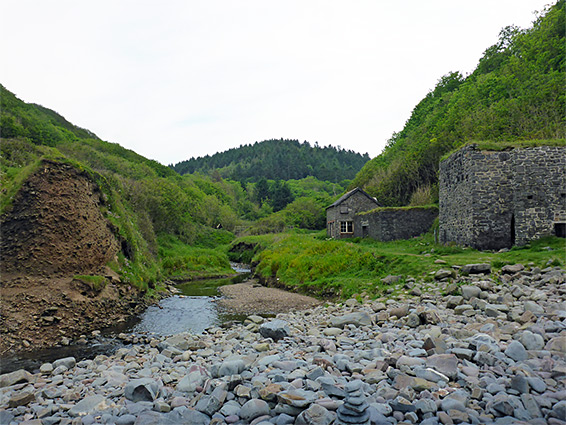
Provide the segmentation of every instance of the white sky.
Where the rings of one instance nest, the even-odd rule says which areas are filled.
[[[472,72],[485,49],[497,42],[499,31],[510,24],[529,28],[537,12],[552,0],[172,0],[0,0],[0,82],[23,101],[37,103],[54,110],[76,125],[89,129],[105,140],[119,144],[165,164],[214,153],[247,143],[280,137],[336,146],[376,156],[394,131],[400,131],[415,105],[450,71]]]

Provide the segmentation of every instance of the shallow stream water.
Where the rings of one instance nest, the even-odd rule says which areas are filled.
[[[218,326],[230,321],[244,320],[245,316],[228,314],[219,311],[215,302],[219,297],[218,287],[225,285],[241,282],[249,276],[249,269],[246,273],[242,272],[238,276],[221,279],[209,279],[186,282],[176,286],[180,293],[162,300],[157,304],[148,307],[139,320],[129,331],[135,333],[148,333],[162,336],[166,336],[188,331],[194,333],[200,333],[210,326]]]
[[[249,278],[250,270],[240,265],[233,264],[232,268],[239,274],[227,278],[217,279],[205,279],[179,283],[176,287],[180,293],[161,300],[158,304],[148,307],[145,312],[127,322],[102,331],[101,336],[85,345],[74,345],[55,347],[23,353],[15,357],[3,357],[0,361],[0,373],[5,373],[22,368],[32,372],[38,369],[41,364],[61,358],[72,356],[78,360],[91,359],[100,354],[111,354],[119,348],[124,346],[123,342],[115,337],[121,332],[127,333],[166,336],[188,331],[197,334],[212,326],[218,326],[231,321],[242,321],[245,316],[224,313],[218,310],[216,301],[219,297],[218,287],[241,282]]]

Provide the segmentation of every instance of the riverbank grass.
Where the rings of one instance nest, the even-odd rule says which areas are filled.
[[[390,275],[401,276],[401,281],[411,277],[426,282],[433,282],[436,271],[453,266],[477,263],[489,263],[495,271],[507,264],[530,264],[543,268],[548,266],[563,265],[566,257],[565,239],[556,238],[545,238],[523,247],[516,247],[506,252],[494,252],[482,251],[456,246],[447,246],[436,244],[432,235],[428,234],[417,238],[390,242],[381,242],[369,239],[327,240],[324,232],[300,234],[290,232],[272,235],[253,236],[238,238],[234,243],[244,242],[250,246],[255,246],[256,253],[252,259],[256,266],[255,273],[268,280],[273,278],[279,284],[298,291],[324,296],[331,295],[347,297],[364,292],[372,296],[379,296],[388,287],[380,280]]]
[[[161,269],[164,275],[179,280],[189,280],[208,277],[231,275],[235,273],[232,269],[224,248],[225,247],[219,247],[215,249],[197,247],[188,245],[171,235],[158,236],[159,254]]]
[[[76,275],[72,278],[81,282],[97,293],[101,291],[105,287],[107,282],[105,276],[93,275]]]

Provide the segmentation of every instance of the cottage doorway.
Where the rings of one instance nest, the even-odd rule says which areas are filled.
[[[554,223],[555,236],[563,238],[566,238],[566,223]]]
[[[511,247],[515,245],[515,217],[513,213],[511,217],[510,232],[510,237]]]

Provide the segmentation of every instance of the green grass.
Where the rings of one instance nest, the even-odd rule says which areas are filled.
[[[0,215],[12,208],[12,201],[24,182],[39,166],[39,161],[21,168],[13,167],[6,167],[0,170],[1,191],[0,192]]]
[[[215,229],[202,225],[196,225],[194,243],[193,241],[192,245],[202,248],[213,248],[221,246],[226,245],[233,241],[235,237],[233,233],[222,229]]]
[[[365,211],[358,213],[358,215],[365,215],[372,214],[376,212],[387,211],[399,211],[420,210],[424,210],[433,209],[438,210],[438,205],[432,204],[428,205],[405,206],[389,207],[379,207],[371,210]]]
[[[476,145],[479,150],[486,151],[504,151],[519,148],[528,148],[542,146],[549,146],[566,147],[566,139],[560,138],[562,139],[532,140],[502,141],[470,141],[458,147],[443,155],[440,160],[442,162],[456,152],[466,146],[472,145]]]
[[[192,279],[202,277],[211,276],[228,275],[234,273],[230,266],[227,254],[221,248],[214,249],[197,247],[188,245],[182,242],[174,236],[170,235],[163,235],[158,238],[160,265],[162,272],[165,276],[180,279]]]
[[[78,280],[84,283],[90,287],[90,288],[96,292],[100,292],[106,285],[107,282],[104,276],[94,275],[74,275],[74,279]]]
[[[543,146],[557,146],[566,147],[566,139],[552,139],[550,140],[519,140],[510,142],[506,142],[486,141],[476,142],[480,150],[497,151],[502,151],[515,148],[525,148]]]
[[[333,294],[342,297],[347,297],[364,292],[374,296],[380,295],[384,288],[380,280],[388,275],[401,275],[405,278],[412,277],[422,281],[433,281],[432,272],[454,265],[463,265],[473,263],[490,263],[495,271],[506,264],[522,263],[545,267],[549,264],[556,265],[564,265],[566,254],[565,240],[557,238],[547,238],[533,242],[528,246],[500,253],[481,251],[455,246],[436,245],[431,234],[409,240],[382,242],[366,239],[334,240],[326,240],[323,232],[308,234],[289,233],[238,238],[234,243],[243,242],[258,245],[253,261],[257,263],[256,272],[265,278],[276,278],[291,289],[323,295]],[[447,264],[435,264],[438,259],[444,260]]]

